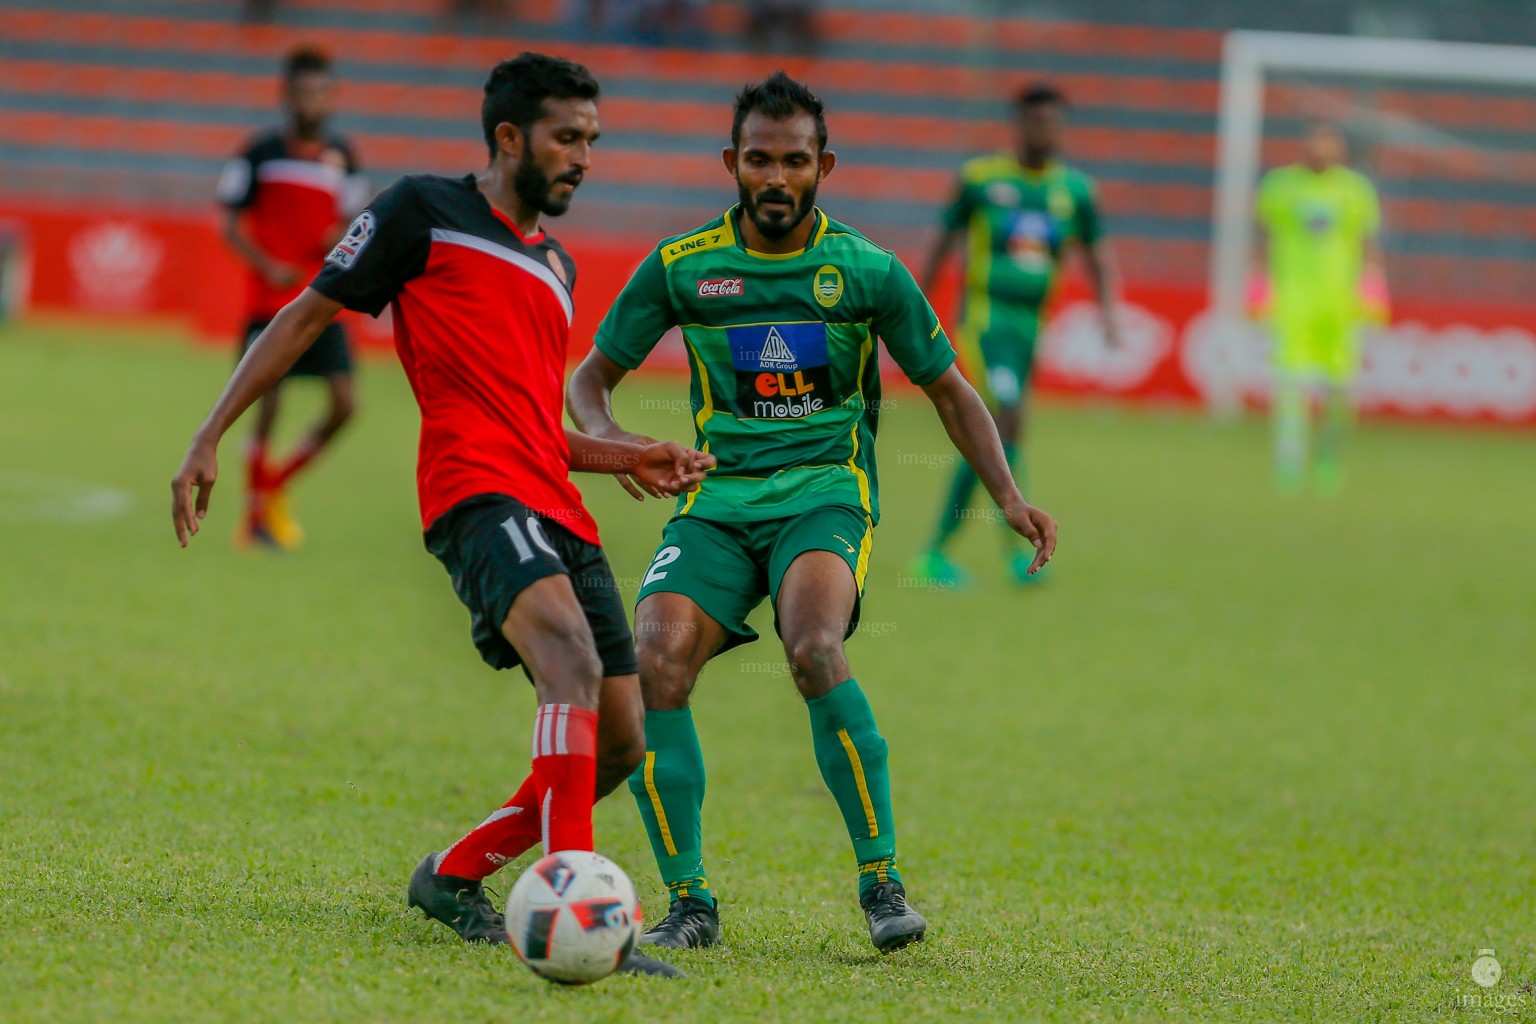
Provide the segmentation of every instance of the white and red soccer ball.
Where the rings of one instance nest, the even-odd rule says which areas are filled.
[[[536,974],[550,981],[568,984],[588,984],[608,976],[627,958],[641,934],[642,911],[632,883],[623,870],[603,856],[585,850],[550,853],[530,866],[516,882],[508,897],[505,919],[510,941],[517,954]]]

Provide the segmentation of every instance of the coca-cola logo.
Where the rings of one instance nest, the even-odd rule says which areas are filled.
[[[698,297],[739,296],[744,293],[744,282],[741,277],[734,278],[702,280],[698,281]]]

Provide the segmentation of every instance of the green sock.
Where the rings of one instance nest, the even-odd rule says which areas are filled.
[[[887,742],[879,735],[872,711],[856,680],[850,678],[823,696],[807,701],[816,759],[822,775],[842,813],[852,843],[859,874],[860,894],[878,882],[902,882],[896,866],[895,833],[890,799]]]
[[[1317,434],[1316,452],[1319,462],[1337,467],[1341,458],[1344,439],[1353,418],[1353,406],[1348,389],[1335,385],[1329,388],[1325,401],[1321,428]]]
[[[702,858],[701,817],[706,785],[704,760],[690,709],[645,712],[646,757],[627,782],[636,800],[662,877],[672,899],[688,895],[714,903],[714,895],[709,891]]]
[[[974,471],[962,458],[954,473],[940,516],[939,524],[932,550],[940,550],[961,526],[979,480]]]
[[[1305,383],[1291,375],[1277,373],[1271,398],[1276,470],[1281,479],[1297,480],[1305,471],[1309,457],[1310,439],[1311,399]]]

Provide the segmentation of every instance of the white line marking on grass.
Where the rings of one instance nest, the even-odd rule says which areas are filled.
[[[45,522],[80,523],[107,520],[127,514],[132,505],[132,496],[129,492],[88,481],[26,471],[0,468],[0,523],[40,523]]]

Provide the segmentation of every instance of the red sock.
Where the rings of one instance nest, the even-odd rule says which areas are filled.
[[[324,447],[324,443],[312,436],[300,442],[288,459],[282,466],[270,474],[270,487],[275,490],[283,488],[289,480],[310,463]]]
[[[492,874],[505,864],[528,850],[541,840],[541,819],[535,794],[534,778],[531,774],[509,801],[446,851],[439,859],[436,869],[439,873],[479,881]]]
[[[270,485],[271,472],[267,464],[267,447],[264,440],[253,439],[248,447],[246,463],[247,503],[247,516],[253,525],[259,521],[262,503],[266,491]]]
[[[533,771],[510,800],[442,854],[435,869],[438,873],[480,881],[543,840],[545,852],[592,848],[591,810],[595,799],[595,752],[597,713],[563,703],[540,706],[535,720]]]
[[[546,704],[539,707],[533,738],[533,781],[541,817],[545,853],[572,850],[592,851],[593,847],[592,810],[595,797],[597,712],[568,704]]]

